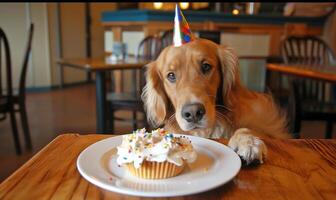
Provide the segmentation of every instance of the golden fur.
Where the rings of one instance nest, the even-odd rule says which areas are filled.
[[[290,137],[285,128],[285,119],[273,101],[270,95],[250,91],[241,85],[239,80],[238,63],[237,57],[230,48],[216,44],[210,41],[203,39],[199,39],[179,47],[170,46],[164,49],[156,61],[148,64],[146,79],[147,83],[142,95],[148,119],[155,126],[164,125],[167,130],[176,132],[197,135],[204,137],[221,137],[230,138],[237,129],[242,128],[249,128],[255,135],[282,138]],[[206,122],[204,127],[198,127],[191,130],[186,130],[182,121],[180,113],[182,105],[195,101],[204,104],[206,111]],[[218,87],[222,87],[224,105],[215,106]],[[206,74],[202,74],[200,70],[200,63],[205,61],[212,66],[210,73]],[[176,75],[176,83],[170,83],[166,78],[168,72],[174,72]],[[222,73],[223,82],[222,86],[219,86],[221,77],[219,73]]]

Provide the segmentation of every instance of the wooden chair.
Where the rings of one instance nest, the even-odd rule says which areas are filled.
[[[19,83],[19,91],[17,95],[16,93],[13,97],[14,106],[18,108],[14,110],[16,111],[14,112],[19,112],[20,114],[24,137],[26,148],[27,149],[31,150],[32,148],[32,144],[30,136],[30,132],[29,127],[27,114],[26,107],[26,79],[28,66],[28,62],[30,57],[31,52],[32,44],[34,30],[34,26],[35,25],[31,24],[29,30],[28,40],[27,43],[23,62],[23,66],[21,70],[20,78]]]
[[[31,149],[32,147],[29,130],[28,123],[27,115],[25,105],[25,83],[26,75],[28,64],[29,56],[31,49],[31,45],[33,33],[33,24],[31,24],[29,32],[28,42],[26,50],[20,77],[19,90],[17,95],[13,94],[11,69],[12,69],[11,63],[10,48],[8,40],[3,30],[0,27],[0,112],[2,115],[0,121],[6,119],[6,114],[9,112],[16,152],[18,155],[22,152],[18,133],[16,120],[15,116],[15,112],[20,112],[20,114],[26,146],[27,149]],[[1,64],[4,63],[6,71],[6,84],[4,87],[2,84],[2,79],[1,72],[2,68]],[[2,58],[3,53],[5,61],[3,63]],[[2,54],[2,45],[4,47],[4,51]],[[15,109],[15,106],[18,106],[18,109]]]
[[[21,148],[20,144],[15,115],[13,99],[12,82],[12,75],[11,71],[12,69],[11,62],[10,49],[8,40],[3,30],[0,27],[0,70],[2,70],[2,63],[6,64],[5,65],[6,74],[5,76],[6,80],[5,82],[5,86],[2,85],[2,71],[0,71],[0,112],[2,115],[1,120],[7,119],[6,118],[6,114],[9,113],[12,130],[16,152],[17,154],[21,154]],[[4,55],[4,60],[5,60],[3,63],[2,57],[3,53]],[[4,49],[1,48],[4,47]]]
[[[220,38],[221,32],[219,31],[201,30],[203,31],[199,31],[199,37],[202,38],[210,40],[218,44],[220,44]]]
[[[109,108],[110,112],[109,117],[110,120],[109,127],[112,132],[114,131],[114,121],[116,120],[130,122],[133,124],[133,128],[134,130],[138,128],[138,123],[142,123],[146,127],[148,128],[148,125],[144,110],[143,103],[141,99],[141,93],[143,88],[145,84],[145,68],[140,69],[131,69],[132,83],[133,83],[132,87],[131,92],[124,92],[118,93],[112,92],[107,94],[107,99],[109,103]],[[148,36],[141,41],[138,47],[137,53],[137,57],[142,57],[149,60],[155,60],[159,54],[161,50],[161,42],[159,38],[154,36]],[[119,110],[125,110],[132,111],[132,119],[121,118],[115,116],[115,112]],[[144,113],[144,119],[137,120],[137,112]]]
[[[290,85],[289,106],[288,110],[290,121],[290,128],[295,137],[299,137],[299,133],[301,128],[301,120],[322,120],[327,122],[326,125],[325,138],[331,138],[332,134],[332,124],[336,119],[336,103],[329,101],[326,97],[326,92],[330,84],[322,81],[300,78],[291,78]],[[281,46],[281,52],[283,59],[286,64],[298,64],[315,66],[315,67],[320,68],[326,65],[330,65],[333,61],[335,57],[332,51],[324,41],[314,36],[289,36],[282,41]]]
[[[172,45],[173,41],[173,37],[174,33],[173,29],[169,30],[168,30],[163,33],[161,37],[161,48],[163,49],[167,47],[168,46]]]
[[[156,36],[148,36],[142,40],[139,45],[137,51],[137,57],[142,57],[149,60],[154,60],[157,58],[161,51],[162,47],[160,38]]]

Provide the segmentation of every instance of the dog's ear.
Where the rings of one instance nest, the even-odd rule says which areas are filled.
[[[165,92],[163,84],[163,80],[161,78],[159,72],[158,74],[157,64],[155,60],[154,62],[150,63],[145,67],[147,67],[146,78],[146,84],[143,90],[142,94],[142,98],[146,112],[148,121],[155,127],[162,125],[166,117],[167,108],[166,107],[168,102],[166,93]]]
[[[219,45],[217,50],[221,74],[222,86],[221,91],[224,99],[228,99],[227,98],[229,94],[232,89],[239,84],[238,63],[238,58],[235,53],[232,49],[225,46]]]

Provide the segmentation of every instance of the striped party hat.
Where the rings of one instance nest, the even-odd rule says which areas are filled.
[[[189,26],[182,12],[177,4],[176,5],[175,11],[174,26],[174,34],[173,43],[175,47],[178,47],[195,39],[194,38],[194,37],[190,30]]]

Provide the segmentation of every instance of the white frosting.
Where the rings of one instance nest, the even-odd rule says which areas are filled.
[[[190,163],[195,161],[197,156],[196,152],[193,149],[191,142],[187,137],[183,136],[179,136],[175,137],[173,134],[169,133],[162,129],[158,129],[151,132],[146,132],[146,129],[143,128],[132,133],[133,134],[124,135],[121,145],[117,147],[118,150],[117,155],[118,153],[117,163],[120,165],[133,162],[135,168],[139,168],[144,160],[151,161],[162,162],[167,161],[176,165],[180,166],[183,164],[184,160]]]

